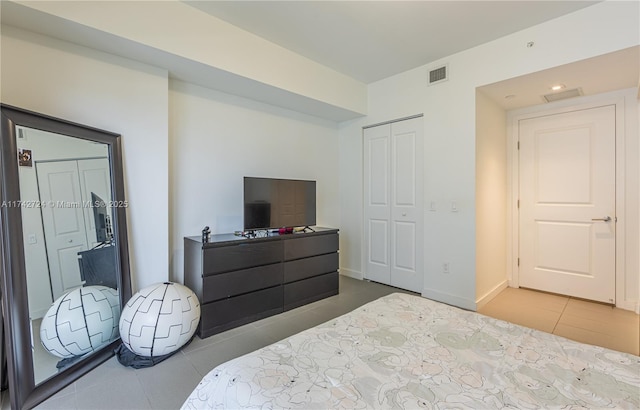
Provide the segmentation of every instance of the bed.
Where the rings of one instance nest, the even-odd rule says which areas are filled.
[[[182,409],[216,408],[225,409],[260,408],[325,409],[354,408],[467,408],[471,409],[502,408],[534,409],[539,408],[621,408],[640,409],[640,357],[603,348],[584,344],[411,295],[395,293],[369,303],[347,314],[261,349],[218,366],[206,375],[186,400]]]

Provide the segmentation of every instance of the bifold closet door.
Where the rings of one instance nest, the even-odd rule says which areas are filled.
[[[365,217],[364,226],[365,251],[366,255],[365,278],[386,284],[391,284],[391,275],[390,246],[391,242],[390,223],[391,206],[390,195],[391,188],[390,173],[390,162],[391,156],[390,149],[391,125],[382,125],[377,127],[368,128],[364,130],[364,213]]]
[[[365,278],[374,281],[421,293],[423,286],[423,221],[422,190],[423,183],[422,170],[423,144],[422,117],[410,119],[364,129],[364,204]]]
[[[86,159],[36,162],[39,195],[42,203],[63,203],[76,205],[42,207],[42,220],[46,244],[46,248],[53,301],[67,292],[83,285],[78,262],[78,252],[93,248],[97,245],[95,221],[92,207],[86,205],[92,201],[91,193],[95,192],[100,198],[108,203],[111,199],[111,177],[108,157]]]

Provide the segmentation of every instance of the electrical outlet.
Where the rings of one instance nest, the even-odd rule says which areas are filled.
[[[450,273],[450,266],[449,262],[446,262],[442,264],[442,271],[445,275],[446,274]]]

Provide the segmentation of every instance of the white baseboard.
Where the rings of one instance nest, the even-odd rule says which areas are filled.
[[[35,311],[30,313],[30,318],[31,320],[35,320],[40,319],[44,317],[48,311],[48,307],[47,309],[43,309]]]
[[[340,268],[340,274],[349,277],[360,280],[363,280],[363,276],[362,272],[357,271],[344,268]]]
[[[446,293],[431,289],[423,289],[422,296],[430,299],[469,310],[474,311],[477,309],[476,304],[473,300],[469,300],[458,296]]]
[[[499,294],[500,292],[508,287],[508,282],[509,281],[505,280],[500,283],[490,291],[478,299],[476,301],[476,308],[479,310]]]
[[[632,311],[636,313],[636,314],[640,314],[640,301],[635,301],[631,300],[629,301],[624,301],[616,303],[616,307],[622,309]]]

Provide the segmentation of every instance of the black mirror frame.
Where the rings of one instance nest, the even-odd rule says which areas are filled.
[[[19,206],[0,206],[0,220],[1,292],[2,306],[11,407],[15,409],[32,408],[73,382],[111,357],[115,348],[120,343],[119,339],[39,384],[35,386],[28,303],[21,210]],[[114,202],[125,201],[120,135],[3,104],[0,104],[0,175],[1,179],[0,204],[20,203],[20,193],[18,177],[18,161],[16,135],[16,126],[23,126],[64,135],[108,145],[111,170],[111,185]],[[126,216],[126,208],[114,207],[114,234],[118,242],[117,262],[120,274],[118,279],[121,308],[131,295]]]

